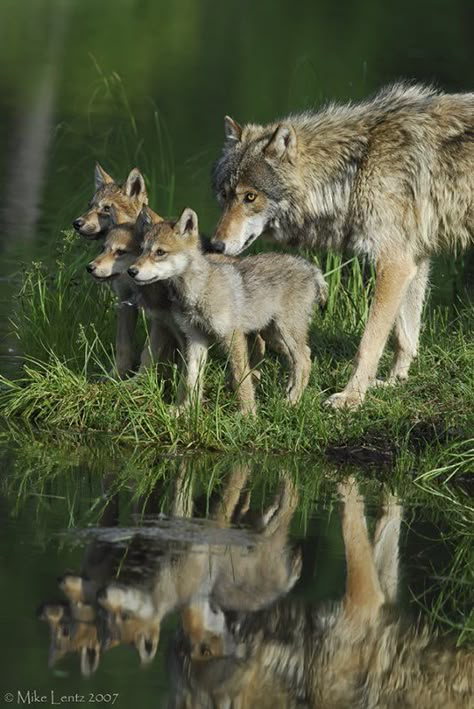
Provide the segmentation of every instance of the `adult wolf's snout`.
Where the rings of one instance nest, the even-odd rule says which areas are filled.
[[[128,275],[133,278],[135,278],[137,275],[139,271],[139,269],[135,266],[131,266],[128,270]]]
[[[90,274],[93,274],[96,269],[96,264],[93,262],[89,262],[91,263],[87,264],[86,269]]]
[[[79,217],[80,218],[75,219],[72,224],[73,228],[77,231],[80,231],[81,229],[84,225],[85,224],[85,220],[83,218]]]

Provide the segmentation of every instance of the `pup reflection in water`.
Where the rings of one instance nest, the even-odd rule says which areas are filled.
[[[175,480],[170,519],[161,525],[141,527],[135,533],[115,527],[105,526],[97,530],[85,556],[81,573],[64,575],[59,581],[67,601],[42,604],[40,615],[50,626],[50,667],[70,653],[78,653],[81,659],[81,671],[85,676],[97,671],[103,652],[120,645],[132,645],[137,651],[142,664],[149,664],[155,657],[159,642],[161,622],[167,615],[200,599],[216,606],[218,618],[223,611],[259,610],[290,591],[301,574],[301,555],[290,548],[288,541],[289,526],[298,501],[295,485],[288,475],[282,475],[280,486],[269,507],[254,517],[248,530],[228,529],[232,522],[244,522],[249,517],[250,493],[245,490],[249,473],[247,465],[236,465],[227,479],[219,500],[213,505],[209,525],[193,519],[193,487],[183,463]]]

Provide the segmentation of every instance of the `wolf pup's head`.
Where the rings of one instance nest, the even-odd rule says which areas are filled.
[[[106,237],[103,250],[97,257],[86,266],[87,271],[98,281],[107,281],[126,274],[129,268],[140,254],[142,243],[142,224],[140,215],[135,225],[131,223],[117,224],[115,211],[113,207],[110,214],[111,218],[111,227]],[[161,217],[146,206],[148,217],[156,223],[162,221]]]
[[[106,612],[105,646],[109,648],[121,645],[133,645],[136,649],[143,665],[149,664],[155,657],[159,642],[161,617],[155,613],[151,600],[139,590],[133,587],[126,587],[112,583],[97,593],[97,599],[100,605]]]
[[[111,213],[114,209],[116,223],[120,224],[128,222],[135,222],[142,207],[148,203],[148,199],[144,179],[140,171],[136,168],[132,169],[126,181],[123,186],[118,185],[113,179],[100,165],[96,163],[95,172],[95,193],[86,212],[73,221],[73,226],[77,233],[86,238],[92,240],[104,237],[112,226]]]
[[[101,651],[101,646],[95,609],[89,604],[58,604],[44,603],[38,611],[39,618],[47,622],[50,629],[50,643],[48,663],[51,668],[64,657],[70,653],[78,653],[80,657],[81,672],[85,676],[91,676],[97,669],[100,661]]]
[[[137,223],[141,221],[143,232],[142,254],[127,271],[137,285],[146,285],[161,280],[169,279],[180,275],[186,270],[196,251],[200,251],[200,246],[197,215],[191,208],[185,208],[177,221],[163,221],[157,224],[151,222],[147,208],[143,210]]]
[[[278,217],[287,207],[287,189],[291,184],[296,158],[297,138],[293,127],[289,123],[267,126],[248,125],[242,128],[228,116],[224,119],[226,139],[221,157],[216,162],[213,169],[213,187],[220,205],[223,211],[214,235],[214,247],[230,255],[237,255],[247,248],[264,231],[277,225]]]

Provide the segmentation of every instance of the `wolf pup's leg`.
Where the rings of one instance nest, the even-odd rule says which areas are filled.
[[[407,379],[410,365],[417,353],[422,311],[429,279],[429,260],[425,259],[419,264],[417,273],[409,285],[401,305],[395,322],[394,333],[395,355],[393,365],[388,379],[388,383]]]
[[[178,407],[181,408],[189,407],[194,401],[200,402],[202,397],[204,372],[207,359],[209,342],[206,336],[198,330],[194,330],[187,332],[186,375],[185,380],[181,379],[178,395]]]
[[[301,332],[290,327],[285,323],[278,322],[275,326],[275,332],[274,339],[278,349],[282,352],[288,361],[289,373],[287,388],[287,399],[290,404],[296,404],[300,399],[308,383],[311,370],[311,361],[310,350],[306,343],[306,332]]]
[[[150,323],[150,331],[141,356],[141,361],[138,373],[142,373],[153,364],[155,365],[162,362],[171,364],[177,360],[176,351],[179,345],[174,334],[166,324],[161,322],[159,318],[153,317]]]
[[[344,390],[329,397],[326,403],[336,408],[345,407],[350,407],[354,408],[361,404],[370,385],[374,382],[378,364],[390,332],[409,285],[416,274],[417,268],[412,256],[394,261],[380,259],[377,265],[377,276],[374,299],[371,306],[368,319],[355,361],[355,367],[350,379]]]
[[[136,307],[123,304],[118,310],[117,320],[116,341],[115,364],[118,375],[122,378],[132,371],[134,363],[134,337],[138,315],[138,310]]]
[[[257,383],[260,379],[261,375],[258,368],[264,358],[266,347],[265,341],[261,334],[257,333],[248,336],[249,361],[252,372],[252,376]]]
[[[225,341],[225,345],[229,352],[234,383],[238,396],[242,413],[247,414],[256,414],[256,409],[255,398],[252,377],[249,365],[248,358],[247,338],[241,331],[235,330]]]

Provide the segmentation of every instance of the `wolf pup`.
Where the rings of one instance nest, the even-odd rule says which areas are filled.
[[[326,402],[335,407],[359,405],[376,379],[377,367],[390,332],[394,326],[395,356],[388,383],[406,379],[412,361],[417,352],[422,308],[428,281],[429,256],[445,248],[462,249],[474,242],[474,93],[446,95],[430,87],[397,84],[384,89],[370,99],[358,104],[330,105],[316,113],[307,112],[264,126],[251,124],[241,127],[229,117],[225,118],[226,143],[213,171],[213,186],[223,211],[214,235],[222,252],[238,255],[266,230],[277,240],[311,248],[346,250],[369,257],[375,264],[377,276],[374,299],[349,382],[343,391],[332,395]]]
[[[111,218],[111,211],[114,210],[116,223],[135,222],[143,206],[149,204],[144,179],[140,171],[136,168],[131,170],[123,186],[117,184],[111,176],[97,163],[95,169],[95,192],[87,211],[73,221],[73,228],[86,239],[93,240],[104,237],[113,225]]]
[[[78,234],[89,240],[104,238],[113,227],[119,224],[134,224],[143,206],[149,203],[143,176],[137,168],[131,170],[125,183],[121,186],[97,163],[95,169],[95,192],[87,211],[72,223]],[[135,356],[133,343],[138,314],[138,308],[128,303],[133,303],[134,289],[130,279],[123,278],[119,286],[117,281],[113,286],[120,290],[117,323],[115,356],[116,360],[115,368],[119,377],[123,378],[132,371],[135,363]],[[147,343],[142,355],[142,361],[146,361],[150,348]]]
[[[138,289],[127,273],[128,269],[141,253],[142,226],[140,214],[136,224],[118,224],[114,208],[112,207],[110,217],[112,226],[105,240],[103,251],[86,266],[87,270],[97,281],[109,283],[117,296],[120,308],[130,308],[128,302],[146,305],[150,304],[147,310],[151,320],[149,340],[145,345],[141,357],[139,373],[143,372],[153,362],[169,363],[175,360],[178,349],[183,349],[182,337],[171,314],[171,304],[166,287],[160,282]],[[133,329],[118,331],[117,348],[117,369],[122,375],[126,372],[123,362],[130,364],[133,360]],[[163,219],[157,214],[147,207],[147,218],[153,223],[159,223]]]
[[[320,270],[300,258],[282,254],[262,254],[231,263],[210,261],[203,255],[199,245],[198,220],[195,212],[187,207],[176,222],[164,222],[154,225],[145,236],[142,255],[128,271],[136,284],[145,285],[169,278],[175,293],[176,304],[173,308],[173,314],[187,341],[187,380],[186,399],[180,397],[180,404],[189,404],[194,393],[199,400],[202,389],[202,377],[210,341],[214,339],[222,343],[229,352],[234,382],[238,389],[241,410],[245,413],[255,413],[254,390],[249,367],[245,334],[263,331],[265,339],[275,344],[288,360],[290,372],[287,390],[288,400],[293,404],[299,400],[308,382],[311,365],[310,351],[307,345],[307,337],[314,301],[326,298],[326,284]]]

